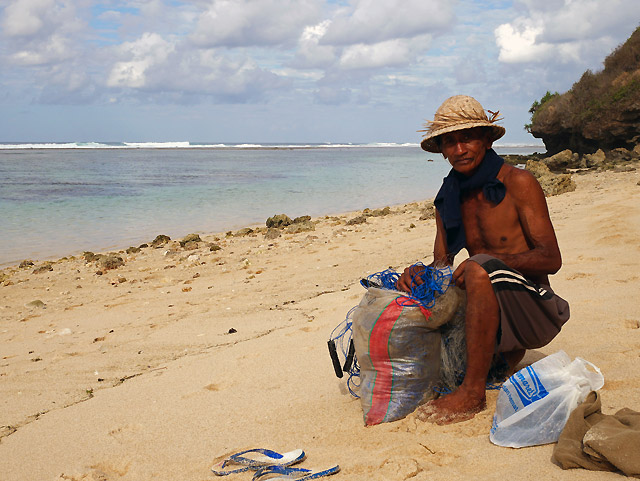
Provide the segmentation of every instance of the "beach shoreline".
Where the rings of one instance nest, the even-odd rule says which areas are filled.
[[[445,427],[421,423],[413,417],[365,429],[359,402],[349,395],[343,381],[335,377],[326,347],[329,334],[364,294],[359,279],[388,268],[399,270],[418,261],[430,262],[436,223],[429,216],[430,200],[391,207],[389,215],[364,215],[365,222],[349,222],[363,215],[360,211],[312,219],[314,229],[265,239],[266,227],[250,226],[254,230],[202,235],[197,247],[174,240],[160,247],[118,253],[124,264],[112,269],[81,256],[54,261],[49,269],[34,273],[45,262],[26,267],[9,266],[0,270],[1,415],[0,424],[0,468],[5,480],[79,480],[216,479],[208,470],[219,456],[257,446],[283,451],[300,447],[307,452],[306,466],[320,468],[340,464],[342,471],[333,479],[502,479],[517,470],[521,479],[615,479],[619,475],[578,470],[563,471],[550,461],[551,445],[515,450],[496,447],[487,440],[497,393],[489,392],[487,409],[468,422]],[[555,291],[570,302],[572,317],[552,344],[527,354],[522,366],[560,349],[596,364],[604,373],[603,412],[610,413],[626,406],[640,411],[640,322],[634,300],[640,288],[640,184],[640,173],[604,171],[574,175],[577,191],[547,198],[563,257],[563,268],[550,280]]]
[[[247,149],[226,150],[160,149],[109,149],[17,151],[0,151],[0,168],[5,174],[0,183],[0,201],[4,215],[0,219],[0,268],[19,263],[26,259],[51,261],[86,251],[120,250],[147,242],[160,233],[175,237],[194,232],[202,234],[227,231],[260,224],[269,216],[284,212],[292,216],[310,215],[317,217],[366,208],[378,208],[417,201],[433,196],[450,167],[440,155],[427,154],[417,147],[369,147],[355,146],[351,148],[315,148],[293,150]]]

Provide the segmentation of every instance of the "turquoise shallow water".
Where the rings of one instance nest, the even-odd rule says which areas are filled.
[[[158,234],[166,234],[174,238],[193,232],[205,233],[225,231],[264,222],[271,215],[285,213],[291,217],[306,215],[314,216],[391,205],[432,198],[450,167],[441,157],[423,152],[417,146],[367,147],[345,147],[275,148],[69,149],[0,149],[0,265],[14,264],[24,259],[40,260],[74,254],[87,250],[99,251],[126,247],[150,241]]]

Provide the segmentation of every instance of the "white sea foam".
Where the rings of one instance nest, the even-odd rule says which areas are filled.
[[[124,142],[124,146],[131,148],[187,148],[192,147],[188,141],[183,141],[181,142]]]
[[[417,143],[376,142],[372,143],[308,143],[304,144],[286,143],[281,144],[277,143],[194,143],[187,141],[175,141],[173,142],[115,142],[109,143],[97,142],[23,143],[0,143],[0,150],[70,149],[212,149],[216,148],[227,149],[312,149],[335,148],[379,148],[416,147]]]

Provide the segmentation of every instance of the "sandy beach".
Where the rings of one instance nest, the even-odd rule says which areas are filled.
[[[330,333],[365,293],[358,279],[390,267],[398,270],[417,261],[430,262],[435,226],[434,220],[420,220],[426,202],[392,207],[389,215],[368,217],[366,223],[347,225],[359,212],[313,219],[316,230],[266,239],[262,232],[243,236],[205,235],[198,249],[186,250],[176,242],[121,256],[126,264],[98,275],[99,266],[82,258],[59,260],[44,272],[33,273],[43,263],[0,270],[0,478],[4,481],[208,480],[217,479],[209,470],[218,458],[244,449],[261,447],[283,452],[301,448],[308,454],[303,467],[320,469],[339,464],[342,471],[330,479],[371,480],[535,479],[580,480],[620,479],[618,474],[576,470],[564,471],[551,461],[552,445],[515,449],[494,446],[488,439],[498,391],[488,391],[488,408],[471,420],[448,427],[422,423],[412,415],[396,422],[364,428],[360,401],[351,397],[333,371],[325,343]],[[571,304],[571,318],[557,338],[543,349],[528,352],[520,367],[561,349],[596,364],[604,374],[603,413],[610,414],[624,407],[640,411],[640,312],[637,305],[640,275],[640,171],[575,174],[576,191],[547,199],[563,256],[563,267],[551,280],[554,290]],[[243,473],[225,479],[249,480],[252,475]],[[211,252],[206,242],[218,244],[222,249]]]

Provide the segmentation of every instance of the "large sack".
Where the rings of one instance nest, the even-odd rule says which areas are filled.
[[[443,294],[439,296],[431,309],[427,309],[399,292],[370,286],[365,295],[353,313],[353,340],[356,354],[360,367],[360,397],[366,426],[401,419],[413,411],[421,404],[435,397],[436,391],[441,385],[441,335],[438,328],[450,320],[459,309],[464,297],[459,289],[451,287]]]

